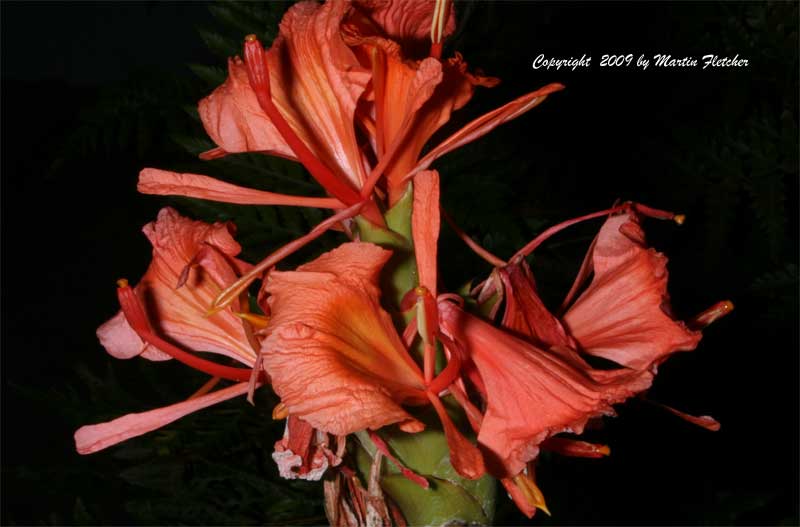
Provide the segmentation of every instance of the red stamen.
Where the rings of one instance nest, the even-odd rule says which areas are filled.
[[[511,261],[517,260],[526,257],[537,248],[545,241],[553,235],[564,229],[580,222],[600,217],[606,216],[615,212],[628,208],[630,204],[622,204],[608,209],[578,217],[558,224],[547,229],[521,249],[512,257]]]
[[[340,179],[314,155],[281,114],[271,97],[270,82],[267,59],[263,47],[255,35],[248,35],[245,39],[244,49],[245,63],[250,83],[260,105],[287,144],[304,166],[319,183],[333,196],[348,206],[362,201],[361,194],[348,184]],[[373,204],[365,209],[365,217],[378,225],[383,225],[383,220],[376,206]]]
[[[448,19],[450,3],[448,0],[436,0],[432,17],[431,30],[431,41],[430,56],[437,59],[441,58],[443,43],[444,32]]]
[[[479,245],[454,223],[454,221],[447,212],[441,211],[444,218],[460,239],[480,257],[495,267],[503,267],[508,264],[501,259]]]
[[[388,446],[382,438],[375,432],[371,430],[368,430],[369,437],[373,442],[378,450],[386,457],[393,462],[400,471],[403,476],[425,489],[429,488],[429,482],[423,477],[413,472],[404,465],[394,456],[390,453]]]
[[[416,290],[418,298],[417,305],[417,315],[418,325],[424,342],[423,369],[426,383],[431,383],[434,374],[436,349],[435,346],[435,336],[438,332],[438,309],[435,300],[427,288],[423,286],[418,286]]]
[[[395,154],[400,148],[404,141],[406,133],[409,129],[412,123],[416,113],[406,114],[403,120],[394,139],[388,149],[384,152],[379,161],[369,174],[361,190],[360,194],[362,198],[367,198],[372,192],[375,186],[382,175],[384,170],[392,160]]]
[[[462,359],[464,352],[455,342],[440,332],[438,337],[441,341],[450,352],[450,356],[447,366],[442,370],[438,376],[428,383],[428,389],[435,394],[438,394],[447,388],[457,380],[460,374]]]
[[[434,42],[431,45],[429,56],[433,58],[440,59],[442,54],[443,46],[442,42],[437,42],[439,43]]]
[[[155,334],[138,297],[125,279],[119,281],[117,293],[119,302],[126,319],[131,327],[143,340],[188,366],[213,376],[239,382],[249,381],[252,369],[224,366],[195,356],[164,340]]]
[[[334,225],[344,220],[357,215],[366,203],[361,202],[341,211],[325,220],[319,224],[307,234],[283,246],[271,254],[219,294],[210,307],[208,313],[210,315],[226,307],[255,280],[266,270],[272,267],[282,260],[323,234]]]
[[[632,208],[643,215],[657,219],[668,220],[673,220],[676,224],[681,225],[685,222],[685,215],[681,214],[676,214],[670,211],[665,211],[657,209],[638,203],[631,203]]]
[[[372,79],[375,96],[376,138],[376,154],[379,161],[385,153],[384,101],[385,95],[385,85],[386,63],[385,55],[379,47],[372,47],[373,73]]]
[[[417,334],[417,326],[416,315],[414,315],[405,328],[402,337],[403,341],[407,348],[411,347]]]
[[[470,401],[466,394],[458,384],[451,384],[449,388],[450,392],[465,412],[465,413],[472,428],[476,433],[479,432],[482,423],[483,415],[474,404]]]
[[[686,421],[698,426],[714,432],[719,431],[722,425],[717,420],[710,416],[705,415],[701,416],[695,416],[678,410],[669,406],[644,398],[643,399],[644,401],[659,407],[677,416]]]
[[[565,456],[589,458],[602,458],[610,455],[610,448],[606,445],[599,444],[559,437],[550,437],[541,444],[541,449],[555,452]]]
[[[705,310],[686,323],[692,330],[700,330],[733,311],[734,305],[730,300],[718,302],[718,303]]]
[[[400,302],[399,309],[400,307],[401,312],[405,312],[415,307],[417,302],[418,297],[417,292],[417,288],[414,288],[405,293]]]

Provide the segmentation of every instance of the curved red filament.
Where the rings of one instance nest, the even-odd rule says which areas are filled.
[[[323,163],[318,159],[291,127],[272,100],[268,65],[265,52],[263,47],[255,35],[248,35],[245,39],[244,47],[245,63],[250,84],[260,105],[282,137],[301,163],[322,186],[331,195],[347,205],[353,205],[363,200],[359,192],[351,186],[339,178]],[[382,217],[374,203],[365,207],[364,214],[369,220],[378,225],[384,225]]]
[[[247,368],[240,368],[225,366],[193,355],[168,342],[156,335],[149,322],[139,299],[132,288],[124,280],[120,280],[117,294],[120,305],[126,319],[131,327],[141,339],[186,365],[213,376],[239,382],[245,382],[249,380],[252,374],[252,370]],[[259,376],[261,383],[264,376],[262,372]]]

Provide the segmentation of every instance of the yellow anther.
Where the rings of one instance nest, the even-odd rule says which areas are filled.
[[[236,316],[248,322],[257,328],[264,328],[268,326],[270,318],[266,316],[253,313],[245,312],[233,312]]]
[[[118,279],[116,283],[119,289],[120,288],[124,288],[129,286],[129,283],[127,279],[123,278],[119,279]]]
[[[272,420],[282,420],[286,418],[289,414],[288,408],[283,404],[285,403],[279,402],[274,408],[272,412]]]
[[[677,214],[673,217],[673,221],[678,225],[683,225],[686,219],[686,215],[684,214]]]
[[[245,41],[248,42],[252,42],[257,40],[257,36],[254,34],[247,34],[249,35],[245,36]]]
[[[513,476],[513,481],[518,488],[522,491],[527,501],[535,507],[541,510],[549,516],[552,516],[547,506],[542,492],[531,478],[522,473],[514,477]]]
[[[610,452],[610,447],[606,445],[603,445],[598,448],[597,447],[597,452],[605,456],[610,456],[611,450]]]
[[[422,297],[428,294],[428,289],[424,286],[419,286],[415,288],[415,293],[418,297]]]

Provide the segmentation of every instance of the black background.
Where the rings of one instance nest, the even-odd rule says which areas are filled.
[[[465,22],[446,50],[461,50],[470,64],[504,80],[498,88],[478,92],[472,104],[455,116],[453,127],[532,89],[556,80],[568,86],[535,110],[440,163],[446,205],[469,232],[498,254],[507,255],[547,224],[607,207],[619,197],[687,213],[684,227],[652,221],[646,225],[653,245],[670,255],[670,290],[676,313],[685,318],[721,299],[732,298],[738,309],[709,329],[696,352],[675,356],[662,366],[650,397],[694,414],[711,414],[722,422],[721,432],[711,433],[636,401],[622,407],[599,437],[610,443],[614,455],[601,461],[544,458],[538,478],[555,516],[535,518],[534,524],[794,524],[798,523],[797,136],[797,6],[792,3],[520,4],[457,4]],[[2,520],[3,524],[146,523],[321,523],[318,502],[303,501],[303,493],[321,494],[316,486],[291,486],[293,494],[254,484],[250,493],[200,477],[217,452],[222,473],[237,481],[252,476],[276,479],[269,456],[249,443],[247,456],[215,442],[199,455],[182,440],[177,466],[169,437],[136,439],[133,446],[81,458],[73,451],[72,432],[81,425],[175,401],[172,391],[203,382],[173,365],[121,363],[108,357],[93,337],[96,327],[115,312],[114,279],[140,276],[149,261],[149,246],[139,230],[166,201],[135,194],[136,175],[143,166],[174,168],[196,163],[172,138],[202,133],[184,109],[209,91],[186,64],[223,65],[195,29],[222,27],[209,5],[185,3],[2,3]],[[555,303],[568,286],[597,224],[555,238],[532,263],[546,299]],[[605,54],[698,56],[708,53],[748,58],[750,67],[709,69],[599,68],[600,57]],[[450,288],[486,269],[446,235],[441,256],[454,267],[445,277]],[[236,402],[223,409],[238,428],[215,441],[250,441],[247,426],[267,414]],[[573,71],[533,70],[530,63],[540,52],[550,57],[592,56],[592,67]],[[174,433],[182,439],[207,422],[192,416]],[[508,505],[500,505],[499,522],[522,522]],[[278,436],[274,429],[259,440],[267,449]]]

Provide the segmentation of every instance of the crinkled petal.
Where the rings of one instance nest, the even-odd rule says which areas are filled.
[[[270,293],[269,304],[273,316],[267,329],[269,335],[262,345],[264,367],[271,378],[274,389],[290,412],[320,430],[342,436],[366,428],[375,429],[388,424],[414,420],[400,405],[405,402],[425,400],[423,379],[419,370],[408,355],[388,315],[380,306],[377,274],[391,253],[371,244],[358,242],[345,244],[295,271],[270,273],[266,289]]]
[[[432,135],[450,119],[452,112],[464,106],[472,97],[476,85],[489,87],[497,84],[499,80],[469,73],[460,53],[445,61],[428,57],[417,61],[408,59],[407,51],[375,31],[374,25],[360,22],[354,15],[343,28],[344,40],[355,49],[362,62],[373,71],[373,88],[362,101],[362,113],[374,114],[377,152],[379,159],[386,155],[389,159],[383,171],[387,177],[390,203],[395,203],[405,191],[408,173],[415,166],[424,147]]]
[[[675,351],[695,349],[701,337],[700,332],[691,331],[682,323],[673,319],[668,312],[666,256],[643,245],[644,235],[634,212],[627,212],[608,219],[601,229],[592,252],[592,263],[594,274],[591,284],[564,315],[563,322],[584,352],[611,360],[628,368],[643,369],[659,362]]]
[[[314,2],[300,2],[291,7],[281,22],[280,33],[267,54],[272,100],[291,127],[320,161],[340,177],[358,187],[364,180],[363,165],[355,134],[353,121],[356,103],[370,80],[370,74],[360,66],[353,53],[343,42],[339,32],[339,26],[347,8],[345,1],[331,1],[321,5]],[[238,59],[229,62],[229,79],[199,104],[199,113],[209,136],[227,153],[259,151],[294,158],[294,154],[260,107],[248,80],[245,65]]]
[[[565,88],[560,84],[550,84],[515,100],[472,121],[431,150],[420,160],[408,175],[410,176],[419,171],[427,169],[436,159],[485,135],[498,126],[504,123],[514,119],[540,104],[550,94]]]
[[[611,405],[649,387],[653,376],[648,372],[632,372],[628,370],[613,372],[598,372],[586,369],[585,365],[570,363],[567,355],[544,351],[478,318],[466,313],[451,303],[440,302],[440,323],[445,332],[464,345],[469,356],[479,371],[486,390],[486,411],[478,436],[478,441],[490,471],[497,477],[508,477],[518,474],[530,460],[538,456],[539,444],[549,436],[561,432],[581,433],[586,422],[592,417],[613,413]]]
[[[90,454],[104,449],[119,443],[165,426],[176,420],[196,411],[246,393],[248,388],[248,383],[240,383],[212,393],[148,412],[129,414],[109,422],[83,426],[75,432],[74,437],[77,451],[81,454]]]
[[[423,149],[434,133],[450,120],[453,111],[460,109],[472,98],[475,85],[492,86],[497,83],[496,79],[478,77],[468,73],[467,66],[459,53],[455,56],[440,65],[433,59],[427,59],[419,64],[414,82],[405,84],[411,89],[410,93],[424,94],[424,98],[417,96],[413,99],[414,106],[410,105],[404,109],[397,105],[397,100],[402,100],[402,93],[396,93],[403,85],[394,81],[400,76],[409,74],[402,72],[410,67],[408,63],[389,57],[387,61],[387,87],[384,103],[388,123],[397,122],[412,115],[414,120],[410,122],[411,132],[397,128],[397,134],[402,133],[402,144],[386,171],[391,204],[401,197],[409,173],[415,166]],[[438,77],[430,77],[434,71],[438,73]],[[390,136],[387,136],[387,144],[391,144]],[[425,84],[420,81],[420,77],[426,79]],[[431,67],[436,62],[436,68]]]
[[[158,333],[167,339],[187,348],[220,353],[251,365],[256,355],[249,344],[241,321],[228,310],[206,317],[206,312],[212,301],[223,287],[236,280],[236,272],[246,268],[247,264],[234,259],[241,249],[231,235],[229,225],[221,223],[208,224],[183,217],[170,207],[161,210],[156,221],[145,226],[143,230],[153,246],[153,259],[147,271],[135,289],[137,294],[147,309],[150,320]],[[99,328],[97,333],[104,347],[115,357],[128,358],[136,355],[135,350],[139,347],[143,357],[163,361],[167,356],[141,340],[133,331],[120,313]],[[196,262],[195,258],[210,248],[214,253]],[[186,273],[186,265],[195,264],[190,270]]]
[[[435,0],[412,0],[408,1],[374,0],[356,0],[353,5],[361,13],[368,17],[381,33],[393,40],[397,41],[406,49],[421,47],[426,51],[430,47],[431,29],[435,4]],[[451,8],[445,27],[443,36],[447,38],[456,28],[455,9]]]

